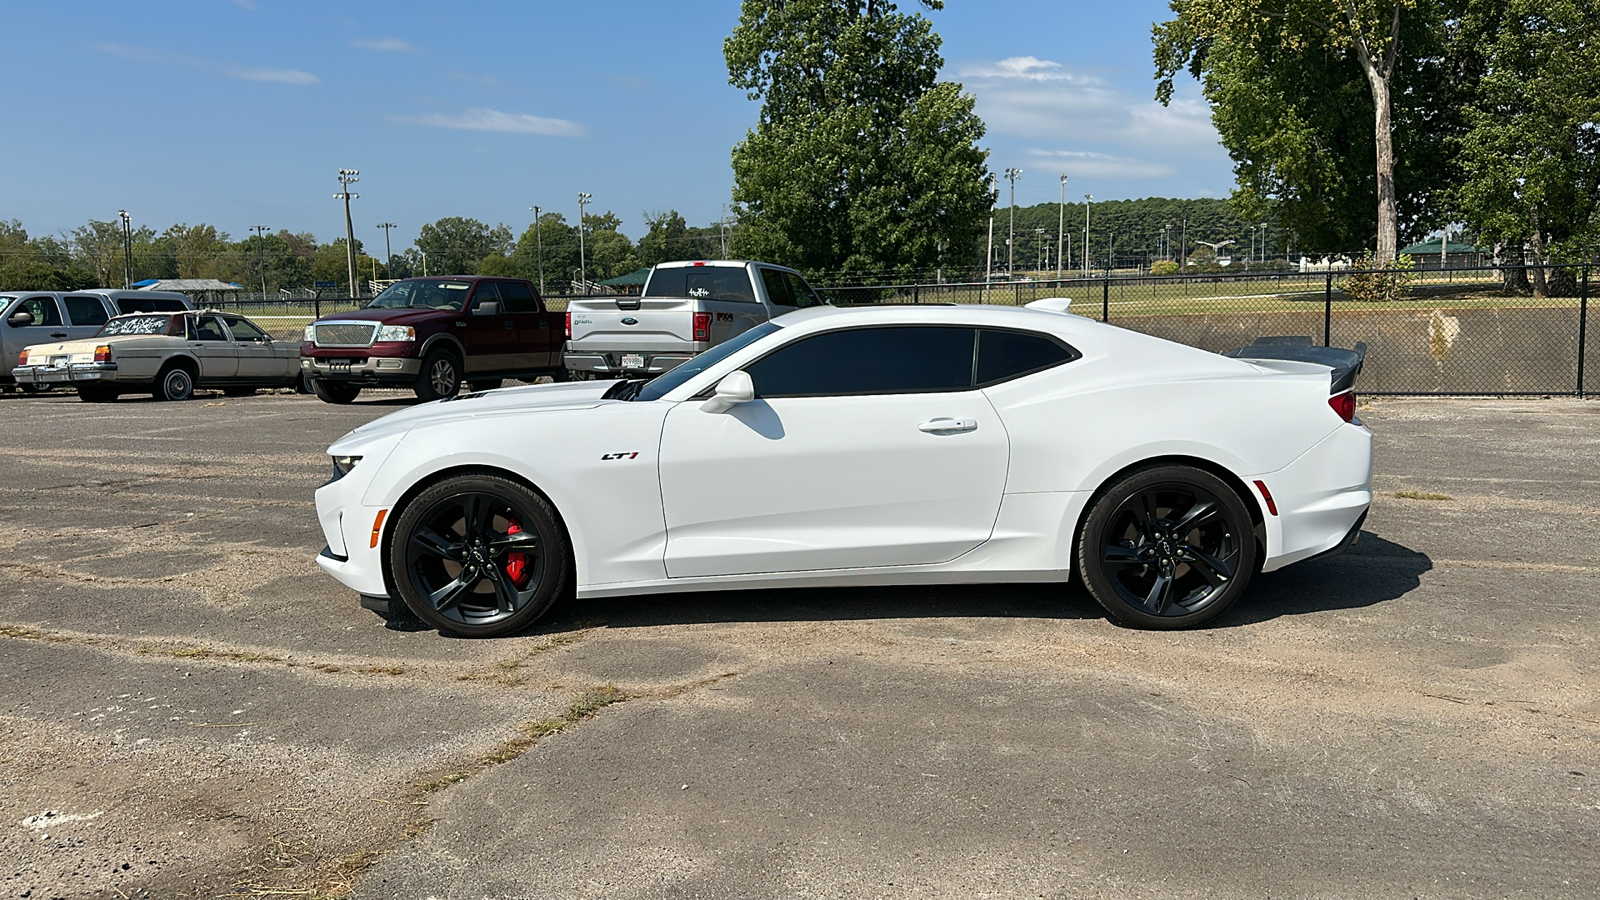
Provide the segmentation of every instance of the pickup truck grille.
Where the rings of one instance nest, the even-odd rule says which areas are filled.
[[[321,347],[366,347],[372,345],[376,328],[376,324],[354,323],[329,323],[316,325],[314,332],[314,345]]]

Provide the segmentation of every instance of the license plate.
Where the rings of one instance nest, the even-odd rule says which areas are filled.
[[[70,361],[70,355],[49,356],[48,363],[49,367],[64,367],[68,365]]]
[[[621,367],[624,369],[643,369],[645,365],[645,361],[643,356],[639,354],[624,354],[621,358]]]

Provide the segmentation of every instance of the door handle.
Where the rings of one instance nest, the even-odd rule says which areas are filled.
[[[958,419],[946,417],[940,417],[921,423],[917,428],[924,433],[939,434],[968,432],[975,431],[978,426],[977,421],[972,419]]]
[[[49,335],[53,338],[68,338],[68,332],[53,332]]]

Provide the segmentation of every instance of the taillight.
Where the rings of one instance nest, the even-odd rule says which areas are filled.
[[[711,313],[694,313],[693,320],[693,340],[696,342],[706,342],[710,340],[710,333]]]
[[[112,351],[110,345],[100,345],[95,348],[94,357],[94,362],[99,363],[111,362]]]
[[[572,338],[572,314],[569,310],[565,315],[565,338],[570,341]]]
[[[1349,391],[1329,397],[1328,404],[1346,423],[1353,422],[1355,415],[1357,402],[1353,391]]]
[[[28,356],[28,350],[24,349],[19,354],[17,365],[20,366],[27,364]]]

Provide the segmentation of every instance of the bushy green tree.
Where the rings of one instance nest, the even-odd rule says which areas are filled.
[[[732,158],[740,226],[735,237],[736,254],[791,265],[815,272],[898,273],[932,268],[940,262],[940,247],[976,247],[994,196],[989,184],[985,152],[977,147],[985,128],[973,112],[974,99],[954,83],[938,81],[940,40],[922,15],[901,13],[889,0],[744,0],[739,24],[723,44],[732,84],[763,104],[757,126],[734,149]],[[925,9],[941,10],[942,0],[921,0]]]
[[[715,227],[691,228],[679,212],[674,209],[663,213],[645,213],[644,219],[649,230],[638,242],[637,249],[640,265],[649,266],[668,261],[721,258],[721,243]]]
[[[493,255],[505,256],[512,248],[512,236],[510,229],[503,225],[490,226],[473,218],[445,217],[421,227],[414,245],[427,256],[429,273],[433,275],[466,275],[476,273],[482,260]]]

